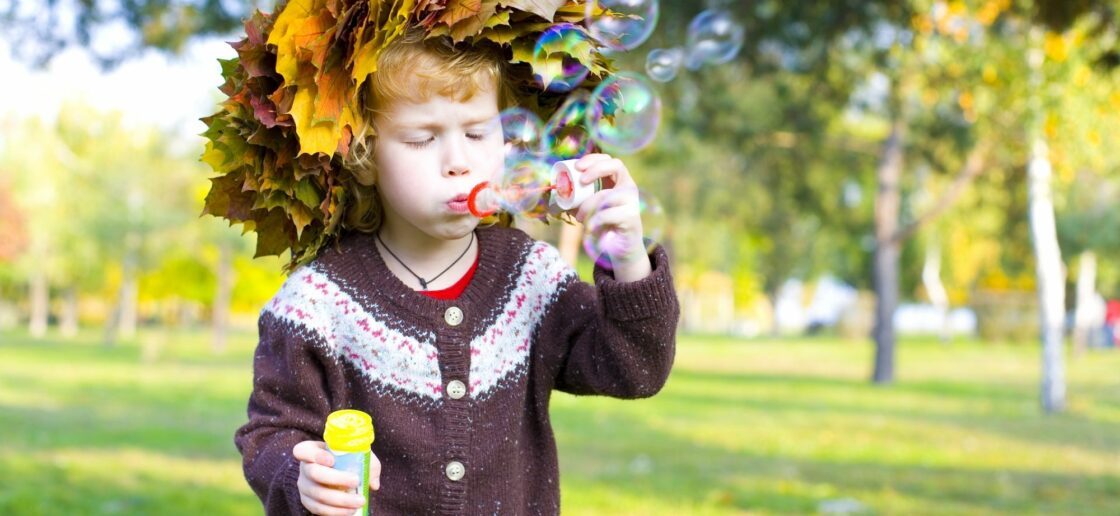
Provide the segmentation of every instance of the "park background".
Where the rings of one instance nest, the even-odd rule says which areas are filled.
[[[1120,297],[1120,40],[1120,1],[825,1],[661,1],[658,28],[642,47],[615,57],[621,69],[643,73],[647,51],[684,45],[690,20],[706,8],[726,9],[745,29],[745,43],[733,62],[691,69],[656,87],[664,106],[655,144],[624,159],[645,191],[659,199],[683,313],[676,366],[663,392],[650,400],[625,401],[557,395],[552,409],[560,448],[564,510],[574,514],[1110,514],[1120,512],[1120,353],[1108,345],[1103,301]],[[220,59],[230,59],[252,4],[232,1],[42,2],[14,0],[0,17],[0,370],[0,514],[256,514],[261,508],[242,477],[231,433],[244,421],[258,311],[282,283],[286,256],[256,257],[253,236],[201,212],[213,172],[201,161],[203,123],[219,101]],[[559,244],[561,228],[523,222],[535,236]]]

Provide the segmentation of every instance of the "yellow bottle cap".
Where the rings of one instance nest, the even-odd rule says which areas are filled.
[[[333,412],[327,417],[324,433],[324,440],[329,448],[334,451],[345,452],[358,452],[369,451],[374,439],[374,432],[371,416],[359,410],[345,409]]]

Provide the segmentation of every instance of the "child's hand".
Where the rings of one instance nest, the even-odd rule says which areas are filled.
[[[357,486],[359,479],[355,474],[332,469],[334,458],[328,450],[324,441],[303,441],[294,446],[292,453],[294,458],[300,461],[300,472],[297,482],[301,502],[305,508],[317,515],[330,515],[349,516],[364,505],[366,493],[359,495],[347,492]],[[371,453],[369,486],[371,490],[379,490],[380,463],[376,456]]]
[[[643,231],[637,186],[623,162],[606,154],[590,154],[578,159],[576,169],[580,171],[580,183],[589,184],[602,178],[604,189],[586,199],[580,206],[576,214],[576,219],[588,226],[597,236],[612,233],[609,245],[604,245],[602,251],[609,255],[613,266],[615,279],[621,281],[635,281],[649,275],[651,267],[643,237]],[[589,215],[591,220],[585,220]]]

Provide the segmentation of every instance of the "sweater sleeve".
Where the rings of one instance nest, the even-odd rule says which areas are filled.
[[[554,386],[559,390],[575,394],[597,394],[623,398],[640,398],[652,396],[662,388],[669,374],[674,359],[676,331],[680,311],[670,272],[667,253],[659,245],[650,256],[653,270],[649,276],[637,281],[626,283],[615,281],[610,271],[596,266],[594,286],[573,278],[559,296],[555,308],[546,319],[542,339],[559,341],[549,344],[560,346],[562,358]]]
[[[248,421],[236,431],[234,441],[243,458],[243,468],[246,479],[263,504],[267,514],[311,514],[302,505],[296,484],[299,473],[299,463],[291,454],[293,447],[303,440],[321,440],[322,425],[329,412],[324,369],[309,340],[313,338],[270,312],[262,312],[259,322],[259,342],[255,353],[253,389],[248,402]]]

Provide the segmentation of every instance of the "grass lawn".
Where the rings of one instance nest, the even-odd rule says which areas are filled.
[[[871,354],[870,344],[823,339],[750,341],[693,336],[680,338],[676,367],[664,392],[649,400],[628,401],[555,395],[552,412],[560,448],[564,514],[804,514],[844,505],[868,514],[1120,514],[1120,352],[1094,352],[1068,361],[1068,412],[1043,416],[1037,406],[1038,346],[902,341],[898,353],[898,383],[886,388],[866,383]],[[252,333],[238,334],[225,355],[211,355],[204,332],[185,332],[150,336],[163,344],[158,356],[144,359],[139,344],[127,342],[108,350],[95,343],[96,332],[72,342],[32,340],[22,333],[0,335],[0,514],[260,514],[260,505],[244,481],[231,433],[242,423],[251,377]]]

